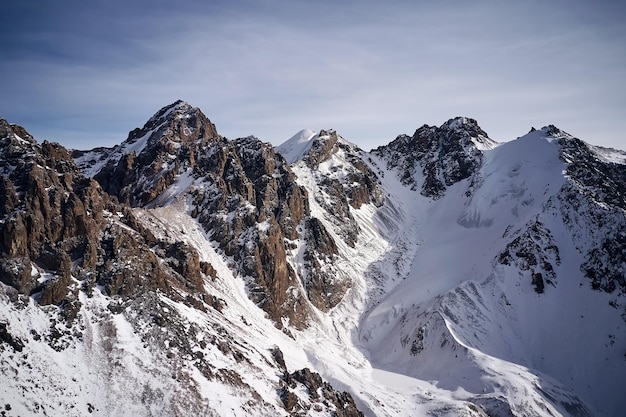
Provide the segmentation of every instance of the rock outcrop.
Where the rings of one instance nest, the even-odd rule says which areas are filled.
[[[593,288],[610,293],[618,289],[620,293],[626,293],[626,219],[624,215],[626,208],[626,165],[602,158],[602,154],[605,149],[591,147],[582,141],[569,135],[553,126],[549,126],[545,129],[560,142],[562,160],[567,163],[567,174],[570,180],[558,195],[562,208],[561,213],[565,223],[573,235],[575,244],[580,252],[585,255],[581,268],[587,277],[591,280]]]
[[[243,138],[216,145],[199,154],[194,176],[200,181],[190,191],[193,201],[192,215],[202,224],[212,240],[216,241],[226,256],[232,257],[236,264],[234,269],[247,280],[252,298],[279,325],[284,317],[296,327],[304,326],[308,317],[308,304],[304,295],[298,292],[299,282],[295,272],[287,262],[286,241],[298,239],[298,229],[309,214],[306,191],[297,185],[293,174],[284,159],[275,153],[272,146],[253,138]]]
[[[496,145],[478,125],[474,119],[459,117],[446,122],[441,127],[421,126],[412,136],[401,135],[389,144],[378,148],[371,152],[385,159],[388,168],[397,168],[401,181],[413,189],[419,188],[422,195],[436,199],[441,198],[448,187],[462,180],[469,178],[478,171],[482,163],[482,154],[481,149],[488,149]]]
[[[329,413],[334,416],[339,417],[363,417],[364,415],[357,407],[351,395],[346,392],[338,392],[328,383],[324,381],[320,375],[306,368],[290,373],[286,373],[284,377],[284,386],[280,391],[280,396],[286,410],[293,416],[306,415],[310,413]],[[302,395],[303,390],[307,395]]]
[[[195,166],[195,159],[198,152],[212,143],[223,141],[215,127],[199,109],[179,100],[172,104],[161,109],[141,128],[134,129],[123,144],[110,149],[98,149],[88,152],[78,152],[73,155],[83,167],[89,168],[101,161],[107,162],[93,176],[109,194],[116,195],[121,202],[135,206],[142,206],[151,202],[160,195],[174,182],[178,175]]]
[[[546,285],[556,286],[557,282],[556,272],[555,274],[556,267],[560,265],[561,261],[558,247],[554,244],[554,240],[551,233],[540,221],[536,219],[527,225],[527,229],[508,244],[505,249],[498,257],[498,262],[505,265],[513,265],[521,271],[527,271],[530,275],[530,281],[537,293],[544,293]]]
[[[60,306],[68,311],[68,317],[74,317],[79,306],[77,296],[80,289],[90,292],[96,284],[101,285],[109,296],[132,297],[146,291],[160,290],[166,293],[175,293],[174,289],[182,287],[201,294],[204,290],[200,271],[163,266],[150,246],[158,243],[148,230],[141,227],[128,207],[119,204],[116,199],[105,192],[97,181],[84,176],[77,167],[69,152],[60,145],[46,142],[40,145],[22,128],[0,120],[0,146],[3,157],[0,161],[3,178],[0,184],[0,211],[2,218],[0,225],[0,280],[23,294],[32,295],[43,305],[52,304]],[[177,252],[178,257],[192,261],[198,257],[190,247]]]

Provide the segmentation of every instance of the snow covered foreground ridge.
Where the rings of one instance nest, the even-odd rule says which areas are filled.
[[[186,415],[557,416],[619,416],[626,405],[621,386],[626,377],[626,197],[626,152],[593,147],[550,125],[507,143],[496,143],[470,118],[455,118],[440,127],[424,126],[368,153],[331,131],[302,131],[276,149],[252,137],[227,140],[198,109],[180,101],[164,108],[115,148],[70,152],[53,143],[38,144],[24,129],[0,120],[0,253],[0,409],[7,415]]]

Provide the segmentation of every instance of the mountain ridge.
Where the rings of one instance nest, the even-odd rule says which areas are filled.
[[[48,412],[151,415],[157,408],[173,414],[350,415],[532,415],[612,415],[623,406],[617,382],[626,374],[624,276],[626,221],[624,213],[625,153],[591,146],[552,126],[531,132],[515,141],[496,144],[473,119],[456,117],[437,127],[425,126],[367,153],[330,130],[300,132],[276,148],[255,138],[225,139],[199,110],[179,100],[161,109],[117,147],[71,152],[48,142],[40,146],[22,129],[0,123],[3,147],[1,196],[3,270],[0,309],[8,320],[1,331],[0,368],[10,382],[1,395],[6,404],[23,413]],[[90,374],[115,376],[137,390],[126,400],[116,385],[98,385]],[[66,392],[54,401],[38,400],[36,379]],[[39,162],[19,166],[16,150],[23,148]],[[38,212],[47,213],[37,224],[60,224],[41,231],[30,226]],[[78,369],[84,392],[71,388],[71,369]],[[166,392],[192,396],[197,402],[185,405]],[[32,358],[58,372],[47,377]],[[27,165],[46,176],[29,181]],[[66,227],[98,215],[92,226]],[[50,263],[48,252],[65,259],[61,264]],[[163,384],[151,376],[177,375]],[[14,373],[29,363],[34,371]],[[38,241],[52,242],[35,252]],[[6,274],[22,264],[19,275]]]

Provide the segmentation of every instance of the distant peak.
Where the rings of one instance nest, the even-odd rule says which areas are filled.
[[[488,134],[481,128],[476,120],[472,118],[459,116],[451,119],[444,123],[439,129],[445,136],[449,135],[456,140],[463,137],[469,138],[473,143],[477,149],[482,150],[491,149],[497,145],[497,142],[489,138]]]
[[[309,129],[302,129],[291,138],[290,140],[296,140],[299,142],[306,142],[311,140],[313,138],[312,137],[317,133]]]
[[[476,120],[471,118],[458,116],[458,117],[453,118],[444,123],[441,127],[443,129],[455,130],[460,128],[466,126],[478,127],[478,124]]]
[[[173,103],[162,108],[158,111],[155,114],[150,120],[156,120],[163,119],[175,112],[187,112],[194,109],[191,105],[184,101],[179,99]]]
[[[547,135],[550,136],[557,138],[568,137],[572,137],[566,132],[561,130],[554,125],[550,124],[551,125],[545,126],[540,130],[543,132]]]
[[[281,154],[290,164],[300,160],[307,153],[311,146],[316,135],[314,131],[307,129],[303,129],[275,148],[277,152]]]

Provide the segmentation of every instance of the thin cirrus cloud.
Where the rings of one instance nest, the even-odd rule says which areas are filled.
[[[11,22],[0,30],[2,44],[0,116],[25,126],[38,139],[56,140],[73,149],[114,145],[161,107],[179,98],[201,108],[227,138],[251,135],[278,144],[302,128],[337,130],[342,136],[366,149],[389,142],[399,133],[410,133],[422,124],[439,124],[456,115],[474,117],[495,140],[509,140],[524,133],[531,127],[552,123],[590,142],[624,149],[619,124],[626,109],[624,100],[626,72],[625,31],[619,22],[625,7],[580,1],[551,3],[478,1],[474,2],[343,2],[338,5],[326,1],[186,2],[182,6],[160,2],[94,2],[90,6],[58,7],[74,3],[63,0],[52,6],[26,0],[19,6],[0,5],[0,10]]]

